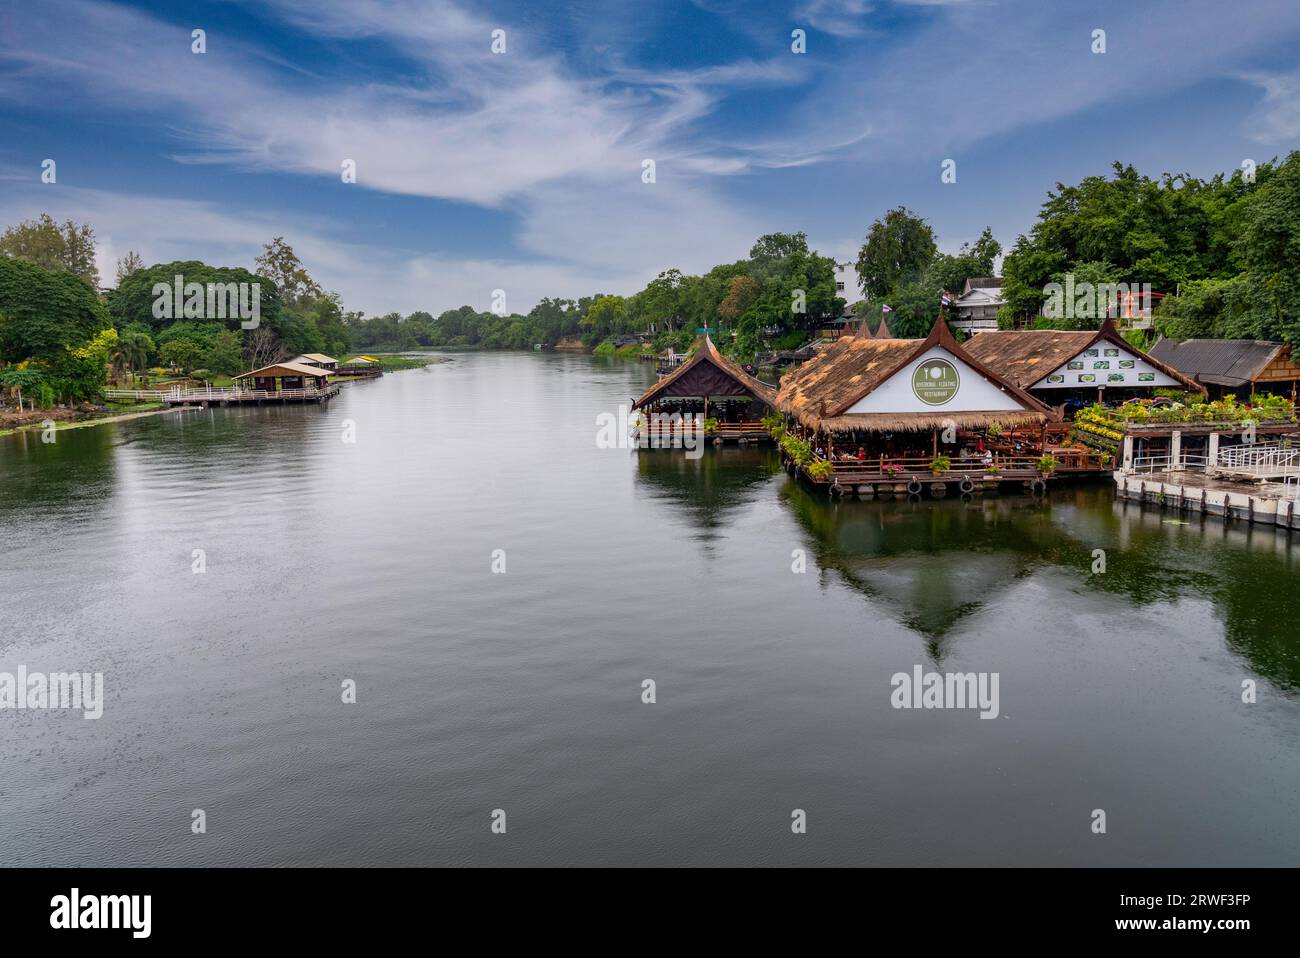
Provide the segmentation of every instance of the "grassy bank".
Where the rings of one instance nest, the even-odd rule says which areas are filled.
[[[111,404],[106,411],[75,420],[54,420],[54,428],[58,431],[88,427],[111,422],[128,420],[156,414],[166,411],[161,402],[136,402],[121,404]],[[42,430],[44,419],[40,419],[33,422],[10,428],[0,429],[0,437],[6,436],[25,431],[34,432]]]
[[[656,351],[652,348],[646,348],[637,343],[628,344],[621,347],[615,347],[612,342],[606,341],[600,344],[592,351],[592,355],[610,358],[627,359],[638,359],[643,355],[654,356]]]
[[[380,360],[385,371],[394,371],[417,368],[421,368],[446,361],[446,357],[433,355],[417,355],[375,352],[365,354]]]

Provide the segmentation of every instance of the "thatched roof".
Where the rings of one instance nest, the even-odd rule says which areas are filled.
[[[644,407],[658,399],[670,396],[694,396],[688,383],[698,380],[709,382],[708,396],[752,396],[770,405],[775,405],[776,388],[761,381],[746,372],[737,364],[720,353],[707,334],[696,338],[695,353],[672,372],[647,390],[633,405],[633,409]]]
[[[1204,392],[1203,388],[1188,376],[1128,343],[1108,319],[1098,331],[1038,330],[990,331],[977,334],[963,345],[966,352],[1021,388],[1029,388],[1086,350],[1104,341],[1146,362],[1193,391]]]
[[[775,401],[778,408],[810,428],[832,432],[929,430],[954,421],[959,428],[978,428],[996,422],[1006,425],[1046,422],[1049,408],[966,353],[954,339],[945,322],[939,318],[926,339],[841,338],[818,355],[784,377]],[[847,414],[848,410],[905,367],[935,346],[940,346],[1015,399],[1024,407],[1019,411],[942,411]]]

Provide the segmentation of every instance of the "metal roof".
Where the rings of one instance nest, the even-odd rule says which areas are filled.
[[[1283,348],[1283,344],[1269,341],[1217,339],[1190,339],[1180,341],[1162,338],[1150,349],[1150,355],[1190,376],[1205,382],[1233,387],[1245,385],[1255,380]]]

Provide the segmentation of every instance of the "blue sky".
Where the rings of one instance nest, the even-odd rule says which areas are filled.
[[[46,212],[92,223],[101,241],[101,273],[110,282],[115,258],[134,248],[151,262],[194,258],[249,266],[263,241],[285,235],[320,282],[366,313],[490,305],[492,289],[505,289],[510,310],[526,311],[539,297],[634,291],[666,267],[693,272],[742,257],[762,232],[803,230],[822,253],[851,259],[871,221],[901,203],[926,216],[949,251],[990,225],[1005,248],[1029,227],[1048,189],[1126,161],[1153,175],[1165,171],[1208,175],[1300,147],[1300,5],[1296,0],[1091,0],[804,0],[790,4],[727,0],[471,3],[454,0],[272,0],[166,4],[8,0],[0,5],[0,224]],[[191,30],[206,30],[207,53],[191,53]],[[44,158],[57,160],[57,183],[39,180]],[[806,30],[807,53],[791,52],[794,29]],[[341,182],[343,160],[356,161],[357,183]],[[941,182],[943,160],[956,160],[956,183]],[[656,183],[642,183],[642,160],[656,162]],[[505,30],[506,53],[490,50],[495,29]],[[1091,52],[1097,29],[1105,30],[1106,53]]]

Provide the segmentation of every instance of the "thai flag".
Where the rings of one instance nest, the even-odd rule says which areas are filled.
[[[945,306],[952,304],[952,299],[949,293],[945,291],[942,293],[941,300],[941,304]]]
[[[886,304],[882,304],[882,313],[887,313],[892,311],[892,307]]]

